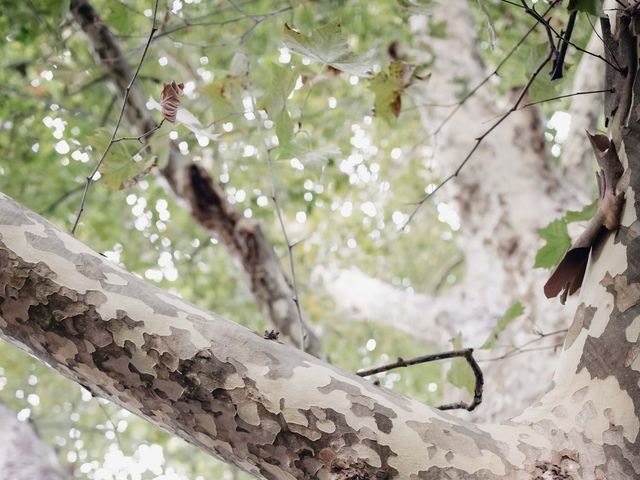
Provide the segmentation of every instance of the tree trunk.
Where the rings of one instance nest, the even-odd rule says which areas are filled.
[[[46,445],[42,441],[28,423],[18,421],[14,412],[0,404],[0,478],[14,480],[62,480],[69,479],[70,475],[64,473],[53,451]]]

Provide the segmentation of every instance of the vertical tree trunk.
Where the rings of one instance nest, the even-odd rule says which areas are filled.
[[[64,473],[55,454],[50,447],[44,444],[29,424],[17,420],[15,413],[0,404],[0,478],[10,480],[64,480],[69,479],[70,475]]]

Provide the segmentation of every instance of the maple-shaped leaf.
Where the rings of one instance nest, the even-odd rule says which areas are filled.
[[[406,88],[410,86],[415,78],[420,78],[415,73],[417,69],[415,65],[408,64],[400,60],[393,60],[390,64],[387,71],[380,71],[369,83],[369,89],[375,94],[374,107],[374,112],[376,116],[390,123],[399,116],[402,106],[402,96]]]
[[[285,23],[284,27],[285,45],[292,51],[330,66],[338,70],[362,77],[370,77],[372,68],[370,58],[356,54],[350,50],[348,41],[339,23],[329,23],[316,28],[309,36],[302,33]]]
[[[165,119],[171,123],[175,123],[178,110],[181,104],[180,98],[183,92],[184,84],[173,81],[172,82],[163,84],[163,88],[160,101],[161,111]]]
[[[234,114],[243,113],[245,109],[242,103],[243,95],[247,88],[244,77],[230,74],[218,77],[211,83],[201,88],[202,92],[211,100],[211,109],[214,115],[219,118],[224,118]]]
[[[567,223],[563,217],[552,222],[545,227],[538,230],[538,234],[546,243],[537,253],[535,260],[534,268],[552,268],[559,263],[565,253],[571,245],[571,238],[568,232]]]

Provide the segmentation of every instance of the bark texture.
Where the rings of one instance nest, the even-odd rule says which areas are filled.
[[[245,219],[227,199],[221,186],[210,177],[201,165],[183,158],[176,147],[172,143],[167,166],[161,172],[175,194],[189,205],[194,219],[203,227],[219,238],[233,256],[239,260],[248,276],[252,293],[262,313],[280,333],[283,338],[295,345],[301,345],[300,325],[302,321],[306,335],[305,350],[317,357],[320,353],[320,341],[305,318],[299,319],[294,292],[287,277],[282,270],[280,260],[258,224]],[[133,76],[127,56],[123,55],[112,33],[89,2],[84,0],[71,0],[71,9],[74,19],[85,33],[101,67],[123,96]],[[130,91],[125,114],[128,121],[141,135],[152,130],[157,125],[146,107],[144,93],[135,83]]]
[[[543,479],[545,472],[558,472],[555,478],[632,479],[640,475],[640,293],[640,272],[633,256],[638,238],[637,201],[626,209],[619,237],[610,236],[599,258],[587,272],[585,298],[568,337],[555,389],[520,417],[502,424],[477,426],[438,411],[328,365],[307,354],[261,336],[147,284],[108,261],[34,213],[0,195],[0,336],[24,349],[99,396],[103,397],[262,479]]]
[[[42,441],[34,431],[29,424],[17,420],[15,413],[0,404],[0,478],[15,480],[66,480],[72,477],[63,471],[53,451],[46,445]]]

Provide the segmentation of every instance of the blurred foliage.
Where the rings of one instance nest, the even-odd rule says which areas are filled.
[[[432,352],[434,347],[390,328],[354,320],[336,312],[315,273],[319,267],[356,267],[399,288],[431,294],[456,283],[462,272],[461,254],[455,244],[457,225],[449,225],[430,207],[403,233],[398,232],[410,205],[438,181],[427,159],[432,149],[421,132],[419,113],[404,75],[407,69],[388,53],[392,44],[420,48],[411,34],[409,16],[435,7],[428,1],[253,0],[162,0],[159,12],[160,30],[150,48],[136,84],[157,102],[163,82],[185,82],[183,106],[216,136],[195,135],[192,128],[166,124],[152,136],[152,147],[162,166],[169,139],[176,140],[182,153],[203,164],[224,187],[231,202],[247,217],[259,221],[286,265],[286,250],[271,201],[267,149],[273,149],[276,189],[291,239],[301,242],[294,250],[302,306],[320,332],[330,362],[351,371]],[[113,93],[78,27],[68,15],[69,0],[0,1],[0,190],[61,226],[70,228],[76,215],[85,178],[90,173],[117,118],[121,99]],[[134,144],[123,143],[111,153],[118,160],[106,164],[120,175],[111,181],[98,181],[92,186],[77,237],[118,264],[167,290],[261,332],[268,328],[258,312],[241,270],[218,242],[197,226],[158,176],[150,175],[129,190],[113,189],[141,168],[120,163],[135,153]],[[246,477],[141,420],[92,396],[6,343],[0,343],[0,400],[19,412],[19,418],[31,421],[77,478],[126,478],[109,473],[115,464],[141,465],[160,449],[165,461],[153,464],[133,478],[241,479]],[[523,35],[529,24],[520,10],[497,0],[472,2],[482,55],[489,72]],[[137,62],[150,28],[152,0],[94,0],[93,5],[114,33],[132,64]],[[443,365],[434,364],[378,375],[382,384],[437,405],[442,400]],[[502,69],[495,86],[506,96],[514,86],[522,85],[546,52],[546,36],[538,30]],[[465,386],[470,371],[462,363],[453,367],[449,380]],[[580,16],[575,41],[583,45],[591,32],[585,16]],[[433,38],[449,36],[446,22],[428,21]],[[542,83],[532,88],[534,100],[559,88]],[[569,78],[578,58],[571,50],[567,60]],[[457,78],[463,94],[472,87],[465,78]],[[118,135],[137,135],[124,122]],[[392,94],[381,87],[391,82]]]

